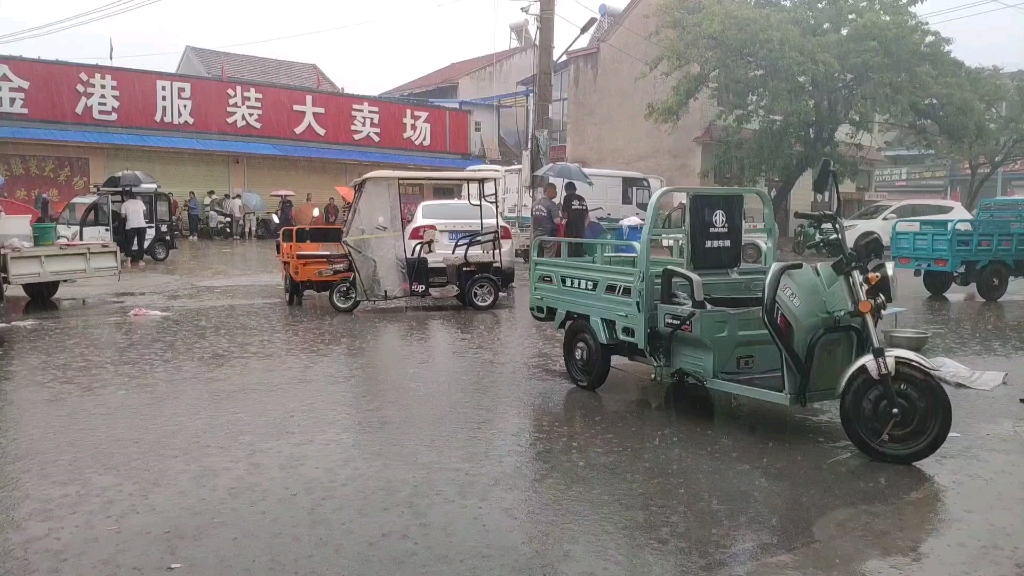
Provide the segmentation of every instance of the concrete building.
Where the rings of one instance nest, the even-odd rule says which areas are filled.
[[[470,141],[470,153],[496,163],[518,163],[526,144],[529,121],[527,92],[519,89],[516,82],[522,77],[533,74],[536,63],[536,47],[524,21],[510,25],[513,48],[453,63],[382,93],[382,97],[407,99],[456,108],[471,112],[472,118]]]
[[[469,112],[431,105],[346,94],[314,65],[229,54],[189,47],[182,56],[178,74],[0,56],[0,172],[7,181],[4,191],[10,198],[30,202],[43,191],[60,200],[85,192],[112,172],[127,169],[143,170],[157,178],[163,189],[182,199],[191,190],[199,194],[211,189],[220,194],[245,190],[266,194],[278,189],[293,190],[301,199],[310,192],[318,203],[325,202],[335,189],[370,171],[383,168],[458,169],[481,162],[469,154]]]

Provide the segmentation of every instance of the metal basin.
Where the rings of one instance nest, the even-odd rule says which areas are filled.
[[[900,348],[916,352],[922,350],[927,344],[930,338],[931,333],[927,331],[910,329],[885,329],[883,332],[887,347]]]

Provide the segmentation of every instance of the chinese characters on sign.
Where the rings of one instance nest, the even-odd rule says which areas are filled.
[[[185,82],[157,81],[157,103],[156,122],[162,122],[176,125],[193,124],[194,120],[191,116],[192,103],[190,99],[191,95],[191,85]]]
[[[116,121],[118,117],[116,110],[121,106],[118,100],[120,93],[116,88],[118,83],[113,80],[110,74],[104,75],[97,73],[91,78],[84,73],[80,73],[79,77],[87,86],[79,83],[76,87],[77,91],[82,95],[75,110],[76,114],[81,115],[87,106],[91,109],[92,117],[97,120],[110,121]]]
[[[294,105],[292,110],[304,113],[304,118],[301,124],[293,130],[297,134],[302,134],[308,127],[312,126],[315,132],[321,136],[327,132],[316,121],[313,114],[324,114],[326,109],[313,106],[313,95],[305,95],[305,106],[301,105]]]
[[[418,146],[429,146],[430,142],[430,126],[427,120],[429,114],[426,112],[414,112],[406,108],[404,121],[405,131],[402,138],[410,139]],[[415,114],[415,119],[412,118]]]
[[[350,146],[412,150],[423,152],[464,155],[469,153],[469,113],[461,110],[323,92],[266,85],[244,85],[208,78],[15,58],[0,58],[0,119],[70,126],[91,125],[120,130],[162,130],[195,137],[198,133],[243,138],[254,137]]]
[[[704,243],[706,248],[726,248],[731,246],[731,240],[708,240]]]
[[[380,129],[377,125],[379,124],[379,108],[370,106],[368,102],[364,102],[358,105],[353,105],[351,114],[353,118],[351,129],[353,133],[353,138],[358,141],[368,136],[376,142],[380,142]]]
[[[8,66],[4,64],[0,64],[0,113],[23,114],[28,114],[28,110],[24,106],[25,95],[24,90],[29,89],[30,83],[14,75]]]
[[[255,89],[250,87],[244,94],[240,85],[226,90],[229,96],[227,112],[233,115],[227,118],[227,123],[240,128],[246,125],[259,129],[262,125],[258,118],[263,114],[261,100],[262,94],[257,93]]]
[[[23,155],[0,154],[0,176],[6,181],[0,194],[9,199],[33,205],[36,197],[45,193],[50,197],[51,205],[68,200],[75,196],[89,192],[90,171],[88,158],[75,157]]]

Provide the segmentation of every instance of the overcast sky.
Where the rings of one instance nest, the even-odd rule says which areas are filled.
[[[150,6],[57,34],[0,46],[0,53],[106,64],[109,42],[113,40],[115,66],[173,71],[185,44],[319,64],[334,81],[350,92],[375,95],[452,62],[509,48],[509,23],[527,17],[520,9],[528,6],[536,13],[536,5],[519,0],[292,0],[285,3],[217,0],[161,0]],[[1006,8],[1019,0],[991,1],[979,4],[980,0],[929,0],[918,9],[922,15],[978,3],[975,7],[931,16],[939,31],[955,40],[953,52],[970,63],[1024,68],[1024,7]],[[0,35],[47,23],[105,4],[110,0],[0,0]],[[598,10],[599,0],[558,0],[556,24],[556,55],[573,39],[576,29]],[[941,23],[948,20],[994,9],[998,11]],[[298,34],[302,37],[264,41]],[[628,0],[610,3],[622,7]]]

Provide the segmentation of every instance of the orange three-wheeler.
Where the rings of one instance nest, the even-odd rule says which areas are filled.
[[[304,292],[312,290],[317,293],[330,292],[330,304],[339,312],[352,312],[359,304],[352,279],[354,274],[351,261],[342,241],[342,228],[337,226],[315,226],[282,227],[278,238],[277,252],[282,265],[283,282],[288,305],[301,305]]]

